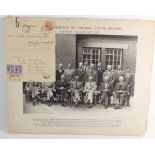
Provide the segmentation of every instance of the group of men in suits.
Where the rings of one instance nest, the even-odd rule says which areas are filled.
[[[73,69],[71,63],[67,63],[67,67],[64,71],[63,66],[63,65],[64,64],[60,63],[57,70],[56,71],[56,82],[52,83],[45,83],[42,86],[38,85],[38,87],[34,84],[32,93],[33,95],[33,100],[36,101],[41,100],[41,95],[40,97],[39,92],[44,93],[49,104],[50,105],[51,105],[53,100],[57,100],[57,96],[61,96],[62,103],[61,101],[62,106],[65,106],[67,101],[72,100],[76,107],[80,105],[80,103],[88,103],[88,108],[92,108],[94,103],[94,99],[98,101],[98,103],[103,104],[104,108],[108,108],[113,104],[115,109],[120,109],[124,106],[130,106],[130,97],[133,93],[134,81],[134,77],[132,73],[130,73],[130,69],[128,68],[127,67],[125,71],[123,71],[121,66],[118,66],[118,69],[115,71],[112,70],[112,66],[110,65],[107,66],[107,70],[102,69],[102,65],[100,61],[97,66],[93,64],[88,65],[88,62],[83,63],[79,61],[78,68],[79,69]],[[25,87],[27,91],[31,88],[32,88],[32,86],[29,82]]]
[[[60,81],[63,81],[62,85],[57,86],[59,85],[56,84],[56,89],[59,89],[61,86],[66,89],[64,89],[63,93],[63,97],[66,97],[71,95],[76,106],[78,106],[81,101],[89,103],[88,104],[90,109],[93,105],[93,102],[94,98],[97,98],[98,102],[103,104],[105,108],[108,108],[111,104],[113,102],[115,110],[116,109],[120,109],[124,106],[130,106],[130,97],[133,91],[134,83],[134,77],[133,75],[127,67],[125,71],[123,71],[121,66],[118,66],[118,69],[115,71],[112,70],[112,66],[110,65],[107,66],[107,70],[103,70],[102,65],[100,61],[97,66],[93,64],[88,65],[88,61],[83,64],[81,61],[78,66],[78,69],[72,69],[71,64],[72,63],[68,63],[67,68],[68,69],[63,70],[63,66],[60,62],[58,70],[56,72],[56,83],[60,83]],[[67,84],[65,85],[67,86],[63,87],[63,83]],[[113,101],[110,99],[113,98]]]

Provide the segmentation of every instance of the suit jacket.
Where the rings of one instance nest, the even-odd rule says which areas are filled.
[[[125,82],[122,83],[122,86],[120,82],[118,82],[115,87],[115,92],[117,93],[119,91],[123,91],[123,93],[128,93],[128,84]]]
[[[64,74],[64,70],[63,69],[60,73],[60,70],[56,70],[56,81],[57,81],[61,79],[61,75]]]
[[[99,91],[102,91],[106,89],[109,91],[112,91],[112,87],[109,83],[108,81],[107,85],[105,82],[101,82],[100,86],[99,87]]]
[[[83,84],[84,83],[85,77],[85,71],[82,69],[76,69],[73,75],[73,77],[78,76],[79,76],[79,82],[80,80]]]
[[[96,82],[86,82],[84,89],[86,91],[93,90],[94,92],[97,88]]]
[[[82,91],[83,85],[81,81],[77,81],[76,83],[76,81],[72,81],[70,87],[72,89],[80,90],[81,89]]]
[[[61,88],[61,87],[68,88],[68,84],[66,80],[62,81],[63,80],[58,80],[56,83],[56,89]]]
[[[92,76],[94,82],[97,82],[98,80],[98,74],[96,70],[90,70],[90,69],[86,71],[85,76],[85,81],[88,82],[89,81],[89,77]]]
[[[97,68],[98,80],[98,84],[102,82],[103,80],[103,76],[104,70],[102,68],[100,69]]]
[[[64,72],[65,79],[67,82],[71,82],[72,78],[73,80],[73,76],[74,70],[72,69],[65,69]]]
[[[32,97],[35,97],[40,94],[40,92],[41,88],[37,86],[34,86],[32,92]]]
[[[125,73],[125,72],[121,70],[120,72],[118,71],[115,72],[115,76],[116,82],[119,82],[119,77],[122,76],[124,77]]]
[[[124,78],[125,78],[125,82],[129,84],[127,85],[133,85],[134,81],[134,78],[132,74],[130,73],[126,74],[128,73],[125,73]]]
[[[89,70],[89,66],[83,66],[83,69],[86,70],[84,71]]]
[[[108,80],[109,84],[113,86],[115,82],[115,73],[112,71],[108,72],[107,69],[103,74],[103,80],[104,82],[104,77],[107,76],[108,78]]]

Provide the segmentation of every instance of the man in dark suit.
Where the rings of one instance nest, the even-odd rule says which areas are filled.
[[[102,64],[100,63],[98,63],[97,68],[97,72],[98,76],[97,83],[98,89],[101,82],[103,82],[103,78],[102,80],[103,76],[104,70],[102,67]]]
[[[115,109],[121,109],[124,103],[126,96],[127,98],[128,92],[128,85],[125,81],[124,83],[124,77],[122,76],[119,77],[119,82],[116,84],[115,89],[113,93],[114,100],[116,105]]]
[[[134,91],[134,77],[132,73],[130,73],[130,69],[128,68],[126,68],[126,71],[124,77],[125,77],[125,81],[128,85],[129,93],[127,97],[127,106],[130,106],[130,96],[133,95]]]
[[[81,81],[79,81],[79,76],[75,76],[75,80],[71,82],[70,89],[72,93],[73,101],[77,107],[79,105],[77,104],[81,101],[81,97],[80,93],[82,93],[83,87],[83,85]]]
[[[112,87],[109,83],[108,81],[108,77],[106,75],[104,78],[104,82],[101,82],[100,86],[99,87],[99,91],[101,96],[101,100],[98,102],[103,103],[104,107],[107,108],[109,107],[111,99],[110,101],[110,98],[112,94]]]
[[[65,106],[65,103],[63,102],[66,102],[68,95],[67,91],[68,93],[68,84],[66,80],[65,79],[64,75],[62,73],[61,78],[61,79],[56,82],[56,87],[55,85],[56,89],[56,94],[58,94],[62,96],[62,106]]]
[[[96,69],[95,71],[95,67],[94,64],[90,64],[90,68],[85,72],[85,82],[88,82],[89,81],[89,77],[92,77],[93,82],[96,82],[97,84],[98,79],[98,75]]]
[[[61,79],[61,75],[64,74],[63,65],[64,64],[60,63],[58,69],[56,71],[56,81],[60,80]]]
[[[83,68],[83,63],[81,62],[79,62],[79,68],[74,71],[73,77],[78,76],[79,76],[79,81],[82,82],[82,83],[84,87],[85,81],[85,70]]]

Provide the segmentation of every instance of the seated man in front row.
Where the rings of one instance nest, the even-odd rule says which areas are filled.
[[[56,94],[61,95],[62,104],[60,105],[65,106],[65,103],[63,102],[66,102],[68,95],[68,84],[66,80],[65,79],[64,74],[62,74],[61,77],[61,79],[56,82],[56,87],[55,85],[56,89]]]
[[[126,96],[127,98],[128,92],[128,86],[126,82],[124,82],[124,77],[122,76],[119,77],[119,82],[116,84],[114,92],[113,91],[114,97],[114,101],[116,105],[115,109],[122,109],[122,107],[124,103]]]
[[[46,100],[48,104],[49,107],[50,105],[51,107],[52,101],[56,100],[54,96],[53,90],[55,89],[55,83],[50,82],[46,83],[48,82],[44,82],[42,85],[42,88],[41,93],[46,95]]]
[[[111,87],[109,80],[108,82],[108,78],[106,75],[104,78],[104,82],[101,82],[100,86],[99,87],[99,91],[101,95],[101,100],[98,102],[103,103],[104,107],[107,108],[108,108],[111,100],[110,99],[110,98],[112,94],[112,85]]]
[[[88,105],[89,103],[89,108],[92,108],[93,102],[93,96],[94,96],[96,92],[97,86],[96,82],[93,82],[93,79],[90,75],[89,80],[90,81],[86,82],[84,89],[84,90],[86,93],[86,98]]]
[[[80,93],[82,92],[83,88],[83,84],[80,80],[79,82],[79,76],[75,76],[75,80],[71,82],[70,89],[72,91],[73,95],[73,102],[74,102],[77,107],[78,105],[78,104],[81,100]]]

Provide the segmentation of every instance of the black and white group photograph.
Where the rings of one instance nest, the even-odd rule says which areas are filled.
[[[70,111],[75,112],[84,112],[88,111],[101,112],[107,110],[119,110],[128,109],[132,106],[134,98],[135,75],[136,69],[137,40],[138,40],[137,36],[104,35],[68,34],[56,34],[56,59],[55,82],[43,82],[29,81],[23,82],[23,113],[41,113],[64,112],[69,113]]]

